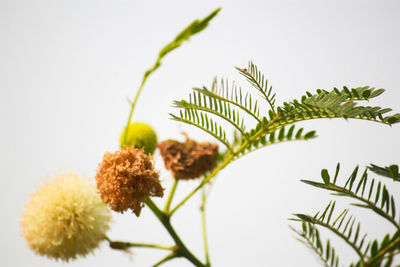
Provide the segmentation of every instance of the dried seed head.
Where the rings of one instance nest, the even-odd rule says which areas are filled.
[[[99,164],[96,176],[97,186],[103,202],[109,204],[112,210],[122,213],[128,209],[131,209],[139,217],[144,201],[151,196],[163,197],[163,191],[159,179],[159,174],[154,169],[152,157],[145,154],[143,149],[131,148],[118,150],[114,153],[104,153],[103,161]]]
[[[187,139],[184,144],[174,140],[167,140],[157,145],[159,149],[165,164],[165,167],[170,170],[176,179],[191,179],[199,177],[206,172],[214,168],[217,160],[218,152],[218,145],[206,142],[198,143],[190,139],[186,135]]]

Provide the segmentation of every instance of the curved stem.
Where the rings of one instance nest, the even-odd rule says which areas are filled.
[[[190,37],[200,32],[206,28],[211,20],[217,15],[221,8],[217,8],[217,9],[213,11],[207,16],[203,19],[194,21],[188,26],[184,29],[175,37],[173,41],[164,46],[158,54],[156,61],[151,68],[150,68],[144,73],[141,84],[132,103],[130,112],[128,118],[126,127],[126,131],[123,140],[123,144],[127,143],[126,142],[126,138],[128,135],[129,129],[129,125],[131,121],[134,109],[139,98],[141,92],[148,77],[161,66],[161,62],[164,57],[172,51],[181,46],[183,42],[184,42],[190,39]]]
[[[168,214],[168,212],[169,212],[173,197],[175,193],[177,187],[178,181],[177,179],[174,179],[174,182],[168,197],[166,204],[164,208],[164,212]]]
[[[134,109],[139,98],[141,92],[147,79],[148,75],[145,74],[143,78],[142,82],[137,92],[133,102],[132,102],[130,111],[125,129],[126,129],[125,131],[124,138],[122,143],[124,144],[126,143],[126,139],[128,135],[129,127],[129,125],[131,121]]]
[[[145,201],[147,205],[153,212],[166,229],[175,242],[177,247],[175,253],[177,257],[183,257],[192,262],[195,266],[200,267],[205,267],[205,265],[198,260],[186,247],[172,226],[170,222],[170,216],[162,212],[153,201],[149,198]]]

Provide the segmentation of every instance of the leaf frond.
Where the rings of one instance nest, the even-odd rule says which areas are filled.
[[[232,108],[230,104],[225,102],[220,101],[210,98],[202,98],[200,93],[194,93],[189,96],[189,102],[184,100],[178,101],[174,101],[175,107],[181,108],[188,112],[193,111],[200,111],[212,114],[221,118],[233,126],[245,137],[245,130],[244,121],[241,117],[239,113],[236,109]],[[191,117],[191,119],[196,119],[195,117]]]
[[[248,69],[244,69],[236,67],[235,67],[239,72],[242,75],[247,79],[252,86],[260,92],[262,96],[268,103],[273,113],[275,113],[275,104],[276,98],[275,100],[276,95],[272,90],[272,86],[268,84],[268,80],[266,79],[265,79],[264,75],[253,62],[250,61],[248,65]]]
[[[286,142],[295,141],[306,141],[317,137],[316,131],[311,131],[305,132],[303,128],[296,128],[295,125],[292,125],[287,129],[284,127],[268,133],[266,133],[257,138],[253,141],[248,144],[247,148],[239,155],[241,156],[262,148],[275,144]],[[261,126],[259,126],[247,133],[249,139],[251,139],[259,130]],[[246,142],[243,138],[242,143]]]
[[[348,208],[339,213],[338,215],[334,216],[335,202],[330,202],[326,207],[322,213],[319,211],[316,215],[312,216],[304,214],[293,214],[297,217],[304,222],[313,224],[321,226],[329,230],[336,235],[346,242],[358,255],[362,259],[364,259],[364,253],[362,252],[365,242],[366,234],[360,239],[360,223],[355,220],[354,216],[348,216]]]
[[[301,230],[290,227],[299,237],[298,240],[304,244],[312,250],[319,258],[325,267],[339,267],[339,257],[336,252],[334,247],[330,243],[330,239],[324,245],[321,240],[319,231],[312,223],[303,221]]]
[[[291,102],[284,102],[282,106],[277,108],[278,114],[281,118],[276,123],[286,124],[306,120],[322,118],[340,118],[349,119],[349,118],[366,120],[384,123],[389,125],[400,122],[400,114],[397,114],[385,116],[384,114],[391,111],[391,109],[378,107],[364,106],[358,106],[356,102],[359,100],[368,100],[381,94],[383,89],[376,90],[376,91],[367,87],[362,87],[358,88],[353,88],[349,95],[343,91],[341,92],[335,89],[329,92],[324,90],[317,90],[316,94],[308,93],[301,98],[301,101],[295,100]],[[354,92],[360,92],[361,96],[356,97],[357,93]],[[370,92],[369,95],[364,92]]]
[[[353,205],[355,206],[369,209],[388,221],[400,231],[400,223],[396,220],[398,220],[395,203],[393,195],[389,192],[386,186],[379,181],[377,183],[375,179],[368,180],[367,168],[363,171],[362,175],[357,175],[359,171],[359,167],[357,166],[348,178],[343,186],[337,185],[336,180],[331,181],[328,171],[325,169],[321,171],[321,175],[323,183],[307,180],[300,180],[305,183],[320,188],[334,192],[334,195],[349,197],[361,203],[354,203]],[[335,178],[338,175],[340,167],[338,163],[336,170]]]
[[[262,73],[253,62],[249,62],[248,69],[236,68],[269,103],[270,109],[262,107],[256,99],[249,93],[245,93],[233,83],[229,85],[228,81],[215,79],[211,91],[205,87],[197,88],[189,95],[189,100],[174,101],[175,107],[181,108],[180,115],[170,115],[173,119],[196,126],[210,134],[226,145],[234,156],[236,158],[265,146],[276,143],[293,140],[307,140],[315,137],[315,130],[304,134],[302,127],[294,135],[292,127],[286,132],[286,128],[297,122],[311,119],[328,118],[360,119],[378,122],[390,125],[394,123],[400,122],[400,114],[384,115],[392,109],[379,107],[363,106],[357,106],[358,101],[367,101],[378,96],[383,93],[385,89],[377,89],[367,86],[349,89],[345,87],[340,91],[336,88],[330,91],[318,89],[314,95],[308,92],[299,100],[294,100],[290,102],[285,102],[279,107],[275,107],[275,94]],[[237,138],[242,141],[235,152],[232,146],[226,138],[225,129],[214,121],[210,122],[207,114],[225,121],[241,135]],[[257,121],[257,126],[251,129],[246,128],[247,119],[244,115],[248,115]],[[265,115],[261,113],[265,110]]]
[[[384,177],[391,178],[395,181],[400,181],[400,176],[399,169],[398,165],[394,164],[387,167],[382,167],[372,164],[368,167],[368,169],[377,174]]]
[[[184,112],[180,112],[179,117],[173,114],[169,114],[173,120],[189,124],[195,126],[213,136],[219,141],[226,146],[227,149],[233,153],[233,149],[229,141],[226,136],[225,132],[220,125],[211,118],[208,117],[207,114],[193,110],[185,110]]]

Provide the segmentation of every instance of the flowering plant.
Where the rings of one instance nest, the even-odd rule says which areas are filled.
[[[391,110],[386,108],[358,105],[359,102],[368,101],[382,94],[384,90],[367,86],[352,88],[344,86],[342,90],[335,88],[329,91],[318,89],[315,93],[307,92],[299,100],[295,99],[278,106],[276,102],[277,96],[265,76],[252,61],[246,68],[235,68],[249,84],[251,89],[245,90],[224,80],[215,79],[210,87],[195,88],[187,100],[178,100],[173,103],[180,112],[170,115],[173,120],[195,126],[212,136],[217,143],[194,141],[187,134],[185,143],[174,140],[157,141],[157,134],[148,124],[133,121],[134,110],[146,82],[153,72],[159,68],[164,57],[194,35],[202,31],[218,13],[219,8],[201,20],[196,20],[188,26],[160,51],[154,65],[146,71],[131,107],[126,125],[120,137],[120,151],[106,152],[95,176],[97,189],[85,178],[81,179],[75,174],[63,174],[48,183],[33,195],[22,216],[23,234],[32,250],[42,255],[67,261],[92,252],[102,240],[108,241],[111,248],[124,251],[134,247],[144,247],[155,248],[170,251],[167,255],[152,266],[158,266],[176,258],[184,258],[196,266],[202,267],[211,266],[207,242],[205,209],[208,193],[214,179],[221,170],[237,160],[255,151],[273,144],[312,139],[316,137],[316,130],[307,131],[297,127],[295,123],[308,120],[340,118],[365,120],[390,125],[400,122],[400,114],[387,115]],[[302,222],[302,230],[293,229],[306,244],[314,250],[326,266],[338,266],[338,257],[329,241],[323,246],[317,226],[323,226],[346,241],[356,252],[359,257],[352,266],[390,266],[399,250],[399,226],[395,218],[395,200],[386,187],[371,180],[368,197],[363,197],[367,182],[367,169],[356,184],[357,167],[344,186],[338,186],[336,182],[339,171],[339,166],[332,181],[326,169],[321,172],[323,183],[304,180],[307,184],[335,192],[339,195],[353,198],[361,202],[358,206],[370,209],[397,227],[396,233],[385,236],[383,241],[375,240],[367,241],[365,236],[359,240],[360,226],[353,218],[347,219],[347,209],[342,212],[331,222],[336,202],[331,202],[323,212],[315,215],[296,214],[293,220]],[[112,210],[120,213],[131,211],[138,217],[145,206],[150,209],[172,238],[174,245],[166,245],[116,241],[106,235],[111,214],[106,205]],[[172,225],[171,218],[181,207],[199,191],[202,191],[201,213],[205,255],[203,261],[190,250]],[[164,189],[161,184],[159,171],[155,170],[152,155],[158,147],[166,168],[174,176],[174,182],[166,197],[165,205],[162,209],[152,201],[152,197],[164,197]],[[189,180],[198,179],[198,185],[173,207],[172,203],[178,184]],[[399,176],[397,164],[384,168],[373,165],[369,168],[378,174],[398,180]],[[369,199],[375,191],[375,202]]]

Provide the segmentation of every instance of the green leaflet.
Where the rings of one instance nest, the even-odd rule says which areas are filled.
[[[290,125],[304,120],[329,118],[360,119],[383,123],[389,125],[400,121],[400,114],[386,115],[391,109],[378,107],[357,105],[361,101],[367,101],[378,96],[385,90],[367,86],[348,89],[345,85],[341,91],[336,88],[330,91],[317,89],[315,94],[308,92],[299,100],[293,100],[289,102],[285,102],[280,106],[276,107],[276,94],[263,74],[254,63],[249,62],[248,69],[235,67],[239,72],[261,96],[260,100],[250,92],[244,93],[242,89],[234,83],[230,84],[226,79],[215,79],[211,88],[203,87],[194,89],[187,100],[174,101],[174,106],[181,109],[179,115],[170,114],[172,119],[195,126],[205,131],[224,144],[229,151],[236,156],[240,156],[269,145],[292,140],[306,140],[316,137],[316,131],[310,131],[304,134],[302,127],[295,132],[291,126],[286,133],[286,130]],[[226,135],[234,129],[239,133],[238,138],[242,143],[232,142]],[[248,129],[247,124],[255,120],[256,127]],[[229,126],[225,126],[220,121],[225,121]]]
[[[294,231],[301,237],[307,240],[309,229],[314,229],[312,233],[318,232],[317,227],[324,227],[347,243],[358,255],[358,259],[349,265],[354,267],[359,266],[369,267],[382,266],[388,267],[392,265],[393,260],[398,251],[396,251],[400,245],[400,217],[396,214],[395,201],[395,197],[390,193],[385,184],[375,179],[368,180],[368,169],[384,177],[390,177],[398,171],[397,165],[392,165],[388,167],[384,168],[371,164],[371,167],[365,168],[364,172],[360,175],[358,165],[353,171],[346,181],[343,186],[337,184],[337,179],[340,168],[338,163],[333,181],[331,181],[328,170],[324,169],[321,172],[322,183],[308,180],[300,180],[303,182],[312,186],[330,191],[337,196],[344,196],[352,199],[357,202],[350,205],[368,209],[387,221],[395,227],[395,233],[385,235],[382,239],[367,240],[367,234],[361,234],[361,223],[356,221],[355,216],[348,216],[348,209],[345,209],[336,216],[334,211],[335,207],[335,202],[330,202],[322,212],[318,212],[313,216],[302,214],[294,214],[297,219],[292,220],[302,221],[302,229]],[[326,266],[330,266],[327,262],[331,253],[326,245],[325,250],[315,251],[318,256],[325,255],[323,258]],[[308,247],[310,242],[314,242],[315,239],[311,239],[306,242]],[[328,238],[327,243],[331,249],[333,247]],[[310,227],[304,227],[304,224],[310,224]]]

